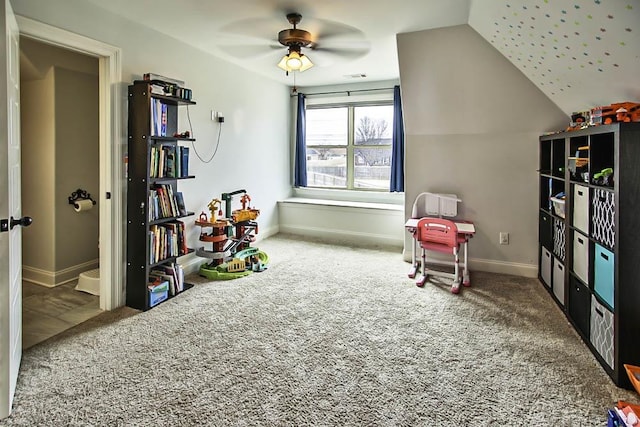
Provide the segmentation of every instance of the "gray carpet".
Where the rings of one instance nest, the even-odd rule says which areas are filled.
[[[195,288],[143,314],[125,308],[105,314],[25,352],[12,416],[0,422],[3,426],[182,426],[203,425],[226,426],[358,426],[362,425],[407,426],[471,425],[606,426],[606,409],[620,399],[638,401],[637,394],[616,388],[536,279],[472,272],[473,285],[452,296],[447,285],[429,283],[421,290],[406,275],[409,266],[396,251],[327,245],[279,235],[258,244],[271,258],[269,270],[233,281],[209,282],[197,277]]]

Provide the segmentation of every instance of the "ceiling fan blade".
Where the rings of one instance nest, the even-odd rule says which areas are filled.
[[[238,59],[246,59],[259,60],[263,58],[281,56],[286,54],[286,49],[284,46],[272,44],[271,45],[251,44],[227,44],[217,46],[224,52]]]
[[[319,46],[311,51],[315,54],[317,53],[334,55],[344,59],[355,59],[363,56],[369,52],[369,48],[353,47],[354,48],[349,47],[335,48]]]
[[[276,20],[269,18],[259,17],[261,18],[251,18],[240,20],[224,26],[219,29],[220,33],[257,39],[267,40],[271,41],[281,29],[288,26],[287,20]]]
[[[327,41],[331,39],[346,40],[364,40],[365,38],[364,33],[360,30],[354,27],[344,24],[332,21],[319,19],[317,20],[313,20],[309,24],[308,28],[304,28],[313,34],[316,41],[321,42]]]

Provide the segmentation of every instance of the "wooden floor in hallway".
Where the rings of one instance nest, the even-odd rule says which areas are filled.
[[[99,306],[99,297],[82,291],[75,290],[77,279],[65,284],[52,288],[39,285],[23,280],[22,329],[24,350],[85,321],[103,312]]]

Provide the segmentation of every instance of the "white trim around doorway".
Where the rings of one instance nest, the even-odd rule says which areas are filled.
[[[100,140],[99,144],[100,168],[100,225],[99,229],[100,283],[100,309],[111,310],[125,304],[124,281],[123,188],[121,180],[123,176],[123,147],[126,140],[122,134],[121,123],[121,52],[119,48],[24,17],[16,15],[21,35],[48,44],[82,53],[99,59],[99,98]]]

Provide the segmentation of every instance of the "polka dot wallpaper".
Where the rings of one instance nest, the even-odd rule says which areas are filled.
[[[576,111],[620,101],[640,101],[640,0],[534,0],[492,1],[477,1],[473,4],[470,16],[470,24],[475,29],[565,111]]]

